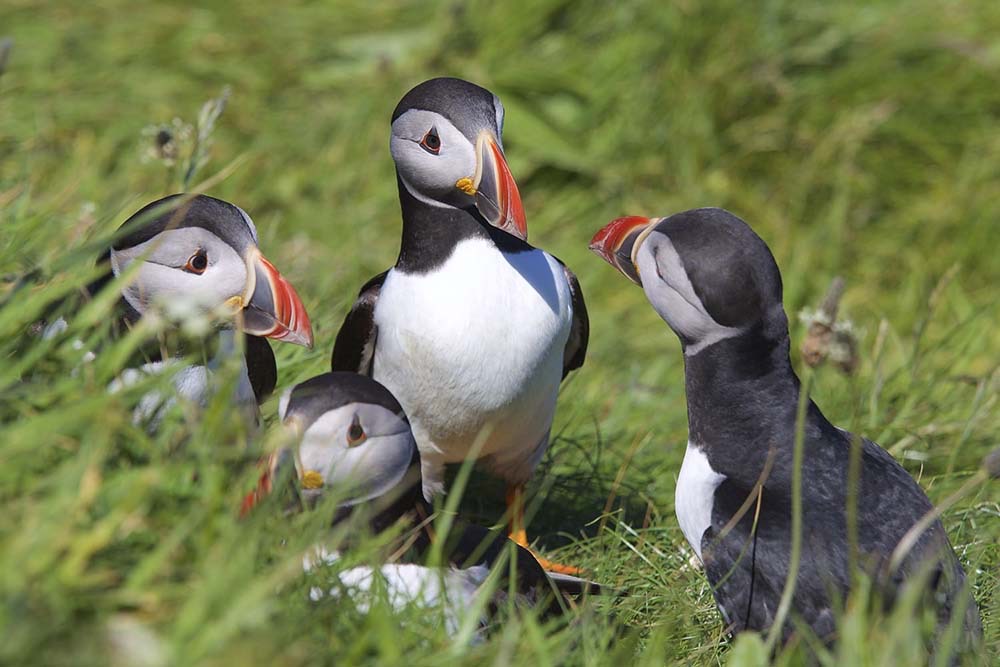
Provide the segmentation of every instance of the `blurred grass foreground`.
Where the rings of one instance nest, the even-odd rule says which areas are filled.
[[[750,222],[772,248],[782,268],[795,348],[806,331],[793,315],[818,303],[834,275],[847,281],[840,311],[858,336],[856,373],[848,377],[826,366],[815,375],[814,399],[834,422],[880,442],[939,503],[971,477],[1000,436],[998,296],[1000,277],[1000,4],[994,0],[795,2],[421,2],[159,3],[5,0],[1,5],[0,98],[0,663],[13,665],[366,664],[762,664],[768,658],[753,640],[730,642],[673,515],[673,492],[687,436],[682,363],[677,342],[642,297],[586,250],[592,232],[622,214],[664,215],[695,206],[724,206]],[[31,326],[96,276],[94,262],[118,225],[145,202],[182,189],[199,188],[244,207],[257,223],[262,248],[301,293],[315,326],[315,350],[278,346],[279,390],[326,369],[335,332],[362,282],[391,264],[398,248],[399,212],[388,142],[389,115],[400,95],[418,82],[436,75],[461,76],[493,89],[506,104],[505,148],[524,200],[534,243],[560,257],[577,273],[587,296],[592,328],[588,362],[562,389],[552,447],[533,483],[534,533],[546,552],[584,565],[594,578],[629,591],[624,598],[583,603],[567,627],[545,628],[530,616],[511,620],[480,645],[452,642],[434,611],[355,607],[348,599],[310,602],[300,556],[326,533],[322,512],[284,517],[276,505],[243,522],[234,511],[255,477],[254,458],[276,438],[276,398],[264,403],[262,432],[248,435],[221,398],[199,413],[177,406],[154,436],[132,423],[131,410],[142,390],[106,393],[139,341],[106,339],[110,300],[95,301],[73,314],[65,334],[43,340]],[[1000,647],[1000,489],[984,483],[942,517],[984,612],[985,646],[968,663],[996,664]],[[824,664],[909,665],[922,660],[922,629],[905,608],[886,615],[853,598],[840,617],[841,641],[823,656]],[[499,516],[500,490],[478,479],[463,508],[490,521]],[[805,645],[779,652],[777,664],[799,664]],[[78,341],[102,353],[83,366]],[[362,561],[382,547],[375,541],[357,555]]]

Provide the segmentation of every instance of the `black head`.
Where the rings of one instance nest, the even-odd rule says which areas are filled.
[[[306,428],[324,414],[350,404],[361,403],[378,406],[395,415],[403,422],[407,424],[407,418],[402,408],[391,392],[380,383],[366,376],[349,372],[332,372],[319,375],[298,384],[285,394],[279,407],[280,416],[283,420],[294,416],[301,426]]]
[[[195,228],[201,229],[224,242],[241,256],[252,246],[256,247],[258,243],[256,228],[252,220],[244,210],[228,202],[205,195],[192,196],[179,193],[168,196],[145,205],[126,220],[119,228],[119,236],[112,246],[112,251],[122,251],[139,246],[168,230]]]
[[[679,336],[689,355],[713,343],[759,326],[772,338],[787,334],[787,322],[782,305],[782,284],[779,269],[766,243],[740,218],[722,209],[702,208],[654,219],[633,217],[617,219],[596,234],[591,247],[628,277],[641,285],[654,308]]]
[[[155,302],[184,301],[199,309],[240,313],[244,332],[311,346],[312,334],[308,316],[295,290],[263,256],[258,248],[256,229],[250,217],[240,208],[227,202],[204,195],[193,196],[177,194],[155,201],[136,212],[119,229],[123,233],[109,250],[108,258],[113,275],[119,276],[137,261],[140,265],[122,291],[123,298],[140,317]]]
[[[510,173],[502,148],[504,109],[498,97],[488,90],[463,80],[452,78],[436,78],[420,84],[404,95],[393,113],[390,148],[401,184],[414,199],[431,207],[476,210],[486,222],[522,239],[527,235],[526,223],[518,189]]]
[[[464,137],[473,138],[483,129],[490,129],[498,138],[502,135],[504,109],[498,97],[489,90],[467,81],[451,77],[440,77],[425,81],[408,91],[399,102],[393,112],[391,120],[393,124],[408,111],[421,110],[437,113],[448,120]]]

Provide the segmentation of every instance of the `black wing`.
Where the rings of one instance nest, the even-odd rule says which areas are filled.
[[[332,355],[331,364],[332,371],[348,371],[370,376],[372,372],[372,365],[377,334],[377,329],[373,317],[376,303],[388,270],[371,279],[361,288],[358,297],[344,321],[337,335]]]
[[[765,486],[755,536],[753,528],[755,508],[751,507],[735,525],[728,526],[729,521],[746,499],[748,491],[726,479],[715,492],[712,524],[702,537],[702,556],[706,573],[718,606],[729,632],[736,634],[746,629],[764,631],[773,625],[789,569],[790,527],[788,499]],[[808,624],[821,640],[827,641],[836,630],[833,602],[830,595],[845,596],[849,581],[842,541],[830,539],[829,528],[815,512],[803,516],[802,552],[792,606],[792,615]],[[790,617],[782,629],[782,639],[787,639],[795,628]]]
[[[277,370],[275,358],[269,343],[265,338],[245,334],[244,341],[244,353],[249,379],[258,404],[262,402],[274,391],[277,381]]]
[[[569,372],[579,368],[584,364],[589,338],[589,319],[581,287],[574,273],[570,270],[557,258],[562,265],[570,288],[573,313],[573,318],[570,335],[565,346],[562,378],[565,379]]]
[[[755,509],[753,505],[733,527],[728,525],[750,495],[752,486],[727,475],[713,495],[712,524],[702,538],[704,565],[721,612],[734,633],[744,629],[761,630],[771,627],[788,572],[791,526],[790,456],[781,451],[764,487],[755,536],[752,528]],[[922,566],[930,568],[930,603],[938,606],[939,619],[947,620],[957,596],[964,593],[965,576],[939,521],[929,527],[899,572],[886,572],[886,565],[895,546],[912,525],[933,507],[916,482],[889,454],[870,441],[863,438],[860,484],[858,491],[858,566],[868,574],[883,602],[892,603],[904,579]],[[803,504],[801,557],[792,606],[793,615],[808,624],[822,641],[830,639],[836,632],[835,608],[843,603],[851,584],[847,515],[848,489],[847,456],[851,435],[824,423],[825,437],[808,440],[802,472],[810,501]],[[978,614],[973,601],[966,606],[965,628],[974,635],[978,630]],[[788,619],[782,633],[786,639],[795,627]]]

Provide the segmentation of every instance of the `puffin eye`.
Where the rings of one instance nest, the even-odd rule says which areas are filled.
[[[440,153],[441,142],[435,127],[432,127],[424,136],[420,142],[420,146],[430,153],[436,155]]]
[[[355,415],[347,432],[347,443],[348,447],[354,447],[364,443],[367,437],[357,415]]]
[[[208,262],[207,255],[204,249],[200,249],[188,259],[183,269],[188,272],[193,274],[200,275],[204,273],[208,266]]]

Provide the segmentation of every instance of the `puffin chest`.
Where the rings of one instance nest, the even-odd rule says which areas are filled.
[[[715,491],[724,480],[725,476],[715,471],[711,466],[705,454],[695,445],[689,442],[685,454],[677,482],[675,494],[675,512],[685,538],[700,560],[702,556],[702,538],[706,529],[711,525]]]
[[[488,411],[512,404],[538,384],[558,386],[564,347],[569,335],[572,311],[568,284],[560,264],[541,250],[505,254],[489,241],[475,239],[460,243],[445,263],[427,273],[388,272],[373,316],[378,329],[375,357],[375,377],[411,400],[398,396],[406,404],[415,398],[432,396],[439,402],[456,402]]]
[[[337,571],[335,567],[342,554],[336,551],[330,551],[320,546],[302,560],[305,573],[321,574],[325,566],[330,568],[329,586],[312,586],[309,593],[310,600],[319,601],[326,597],[340,598],[346,593],[362,613],[367,613],[374,603],[384,600],[398,613],[412,606],[430,610],[437,608],[444,612],[445,626],[450,635],[457,633],[465,617],[476,612],[482,586],[489,574],[489,568],[481,564],[462,569],[454,568],[433,568],[416,564],[398,563],[384,564],[377,568],[367,565],[356,566]]]

